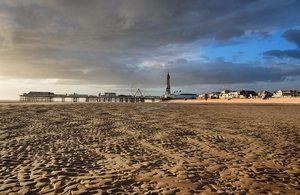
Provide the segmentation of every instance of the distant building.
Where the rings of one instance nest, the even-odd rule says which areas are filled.
[[[112,92],[108,92],[104,93],[104,96],[109,97],[116,97],[117,96],[116,93]]]
[[[50,102],[54,99],[55,95],[53,92],[41,92],[31,91],[28,93],[24,93],[21,95],[20,96],[20,101],[35,102]]]
[[[221,92],[212,92],[208,94],[208,98],[211,99],[219,99],[221,94]]]
[[[280,90],[276,91],[278,92],[274,92],[272,97],[276,98],[283,97],[283,92]]]
[[[257,96],[258,95],[255,91],[247,90],[241,90],[239,93],[239,97],[242,98],[252,98]]]
[[[164,97],[165,95],[165,98],[167,98],[171,96],[171,90],[170,79],[170,75],[168,71],[167,78],[167,84],[165,93]]]
[[[197,98],[198,99],[202,100],[206,98],[207,96],[207,99],[209,94],[205,93],[207,94],[199,94]]]
[[[231,98],[239,98],[240,94],[240,93],[236,91],[232,91],[228,93],[230,99]]]
[[[182,93],[180,94],[172,95],[172,97],[171,95],[172,99],[185,99],[183,100],[192,99],[197,99],[198,95],[196,94],[186,93]]]
[[[205,100],[210,99],[219,99],[221,95],[221,92],[209,92],[211,93],[206,93],[198,95],[198,97],[196,98],[201,99],[207,99]]]
[[[144,99],[145,104],[146,103],[157,102],[161,102],[161,98],[158,96],[145,96]]]
[[[283,90],[283,96],[292,97],[294,97],[298,95],[298,92],[295,90]]]
[[[297,90],[279,90],[276,92],[274,92],[272,97],[278,98],[279,97],[294,97],[299,96]]]
[[[72,93],[74,94],[69,94],[69,97],[76,98],[86,98],[90,96],[88,94],[84,94]]]
[[[213,92],[209,94],[209,98],[214,99],[219,99],[217,98],[224,99],[241,98],[247,98],[256,97],[257,95],[258,94],[254,91],[244,90],[238,91],[224,90],[220,92]]]
[[[270,98],[273,96],[273,93],[272,93],[268,91],[261,91],[258,93],[258,97],[261,98],[265,99]]]
[[[228,99],[232,98],[230,93],[233,91],[230,90],[224,90],[220,92],[219,97],[221,99]]]
[[[34,97],[45,97],[54,96],[54,93],[52,92],[40,92],[30,91],[29,93],[25,93],[22,95],[25,95],[29,97],[31,96]]]

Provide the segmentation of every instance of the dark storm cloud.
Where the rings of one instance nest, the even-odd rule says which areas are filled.
[[[103,44],[116,41],[117,46],[129,47],[128,43],[135,43],[139,47],[155,47],[171,43],[190,41],[207,38],[213,38],[224,40],[237,36],[243,35],[246,31],[257,30],[263,28],[273,27],[276,20],[276,25],[285,26],[285,22],[293,15],[299,1],[273,1],[271,6],[263,1],[249,1],[231,0],[224,3],[217,1],[194,1],[192,0],[187,3],[182,1],[166,0],[142,1],[138,0],[120,1],[70,0],[38,1],[28,0],[26,1],[13,1],[8,7],[7,12],[11,13],[14,21],[20,28],[14,28],[14,34],[15,44],[23,43],[29,41],[47,41],[57,39],[69,43],[95,43]],[[300,21],[294,18],[294,24]]]
[[[292,74],[275,68],[255,68],[251,65],[231,64],[224,62],[198,63],[189,63],[190,54],[183,59],[185,65],[181,64],[180,57],[174,58],[175,56],[183,54],[182,45],[196,43],[200,44],[209,39],[213,39],[225,43],[236,37],[248,36],[254,33],[268,34],[273,28],[289,28],[300,23],[299,13],[300,1],[294,0],[281,1],[277,0],[270,2],[259,0],[248,1],[244,0],[229,0],[225,2],[201,0],[180,1],[176,0],[114,0],[110,1],[94,0],[6,0],[0,2],[0,20],[4,26],[0,31],[0,44],[5,45],[6,50],[0,50],[3,62],[0,68],[2,75],[19,78],[50,78],[79,80],[83,83],[114,84],[124,84],[139,80],[159,85],[163,76],[167,68],[180,75],[177,79],[178,85],[182,84],[203,83],[244,82],[281,80]],[[286,39],[299,45],[299,36],[293,30],[285,34]],[[234,69],[239,70],[240,75],[233,75]],[[246,78],[246,72],[251,72],[253,76]],[[170,50],[168,46],[173,46],[174,49]],[[187,50],[195,50],[192,46]],[[232,76],[222,76],[226,73]]]
[[[269,56],[271,56],[281,58],[293,58],[300,59],[300,49],[296,49],[292,50],[271,50],[264,53],[264,55]]]
[[[170,66],[171,67],[171,71],[176,77],[175,84],[178,85],[210,84],[224,84],[245,83],[258,82],[262,81],[271,82],[283,81],[289,78],[297,77],[300,73],[300,66],[296,65],[286,64],[274,64],[271,66],[267,66],[263,67],[259,66],[254,66],[250,64],[246,64],[227,62],[221,60],[209,63],[201,64],[196,63],[192,63],[182,60]],[[186,67],[184,70],[180,67],[182,66]],[[289,66],[289,68],[285,67]]]
[[[291,29],[287,31],[286,31],[283,36],[289,41],[296,44],[298,47],[299,49],[300,47],[300,30],[298,29]]]
[[[291,58],[300,59],[300,30],[296,29],[291,29],[287,31],[283,34],[283,36],[284,38],[289,41],[297,45],[298,48],[290,50],[271,50],[264,53],[265,56],[271,56],[281,58]]]

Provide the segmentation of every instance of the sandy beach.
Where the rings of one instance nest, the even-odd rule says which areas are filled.
[[[224,99],[210,99],[206,100],[202,99],[190,100],[172,100],[168,102],[173,103],[192,103],[211,104],[300,104],[300,97],[286,97],[282,98],[271,98],[267,99],[255,98],[244,99],[240,98]]]
[[[0,194],[147,194],[228,194],[232,193],[243,194],[300,194],[300,170],[300,105],[279,104],[275,105],[259,104],[244,105],[234,104],[158,104],[86,103],[52,104],[17,104],[1,103],[0,108]]]

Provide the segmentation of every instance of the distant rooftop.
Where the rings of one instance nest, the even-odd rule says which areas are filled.
[[[54,93],[52,92],[42,92],[30,91],[30,92],[26,94],[26,93],[23,95],[32,96],[37,96],[41,97],[46,96],[54,96]]]

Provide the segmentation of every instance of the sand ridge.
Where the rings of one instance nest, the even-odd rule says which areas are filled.
[[[262,193],[285,194],[299,194],[300,170],[300,107],[292,105],[216,105],[160,104],[91,104],[79,103],[77,104],[0,104],[0,194],[116,194],[191,194],[242,193],[257,194]]]

